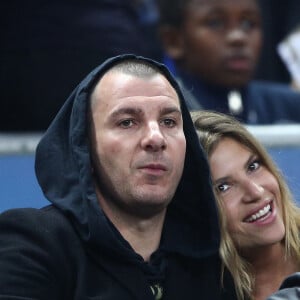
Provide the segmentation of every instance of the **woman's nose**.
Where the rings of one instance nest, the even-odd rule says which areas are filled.
[[[246,202],[251,202],[258,201],[263,196],[264,190],[263,186],[253,180],[245,180],[242,184],[244,192],[243,199]]]

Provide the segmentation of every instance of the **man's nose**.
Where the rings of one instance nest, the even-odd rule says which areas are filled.
[[[161,128],[158,122],[149,122],[145,127],[145,128],[142,139],[141,144],[143,148],[149,151],[158,151],[162,150],[166,148],[166,140],[164,135],[161,130]]]

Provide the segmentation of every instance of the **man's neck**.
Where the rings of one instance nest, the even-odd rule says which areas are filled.
[[[147,217],[143,216],[140,216],[129,213],[118,207],[111,202],[105,201],[102,196],[101,193],[97,192],[98,199],[101,207],[104,212],[120,233],[123,237],[131,246],[135,252],[142,256],[145,261],[149,261],[151,255],[154,251],[158,249],[160,243],[165,216],[166,212],[166,208],[157,213]]]
[[[150,219],[146,220],[130,220],[133,222],[121,223],[115,225],[120,232],[123,237],[128,241],[131,246],[138,254],[142,256],[145,261],[149,261],[151,255],[154,251],[158,249],[160,243],[162,230],[164,219],[164,214],[161,216],[156,216]]]

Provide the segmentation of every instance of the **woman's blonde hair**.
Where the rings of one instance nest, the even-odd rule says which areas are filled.
[[[293,257],[300,263],[300,252],[299,254],[300,244],[299,232],[300,224],[300,212],[294,201],[288,186],[280,171],[262,144],[239,122],[234,118],[230,116],[210,111],[196,111],[191,113],[200,141],[204,150],[209,158],[212,153],[218,144],[224,137],[231,138],[245,146],[259,157],[262,163],[273,175],[277,179],[281,193],[283,214],[283,220],[285,227],[285,237],[283,241],[285,248],[286,257]],[[223,269],[222,274],[224,274],[224,266],[228,269],[233,278],[238,299],[243,300],[252,298],[253,288],[255,280],[251,270],[251,266],[239,253],[230,235],[226,229],[226,217],[222,212],[222,203],[215,192],[219,211],[221,237],[220,250],[220,254],[223,264]]]

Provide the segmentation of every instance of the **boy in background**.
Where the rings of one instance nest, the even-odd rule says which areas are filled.
[[[257,65],[263,40],[260,9],[257,0],[158,0],[160,15],[160,35],[165,54],[165,61],[185,91],[189,110],[209,109],[233,115],[243,123],[252,124],[264,124],[300,122],[300,93],[294,91],[287,85],[268,82],[252,81]]]

